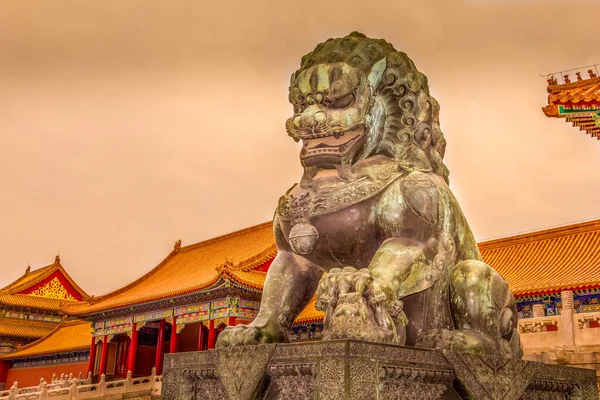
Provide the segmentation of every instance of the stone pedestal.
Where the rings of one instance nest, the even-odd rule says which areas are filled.
[[[162,387],[162,399],[167,400],[217,399],[242,400],[308,399],[331,400],[454,399],[510,400],[557,399],[598,399],[595,371],[519,360],[446,351],[438,351],[350,340],[334,341],[319,341],[289,344],[248,346],[187,353],[166,354]]]

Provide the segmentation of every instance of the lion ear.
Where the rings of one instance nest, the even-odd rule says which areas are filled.
[[[377,88],[380,82],[387,65],[387,57],[380,60],[374,64],[368,76],[369,83],[373,89]]]

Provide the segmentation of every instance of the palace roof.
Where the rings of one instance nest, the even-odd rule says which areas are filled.
[[[122,288],[102,296],[89,298],[89,302],[65,306],[64,311],[71,315],[87,315],[109,310],[177,296],[213,287],[226,281],[245,288],[256,291],[262,290],[266,273],[257,270],[272,260],[276,254],[276,250],[271,223],[265,223],[191,245],[182,247],[179,240],[170,254],[153,269],[140,278]]]
[[[92,330],[89,322],[76,320],[67,322],[65,321],[58,325],[53,325],[54,329],[46,336],[34,342],[24,346],[15,352],[0,357],[0,359],[11,359],[37,356],[47,354],[52,354],[63,353],[72,351],[89,349],[92,336]]]
[[[573,290],[600,286],[600,220],[569,225],[522,234],[478,243],[484,261],[490,265],[506,279],[513,294],[518,297],[529,294],[557,292],[563,290]],[[315,297],[293,323],[299,325],[322,320],[325,314],[315,309]]]
[[[316,302],[316,296],[314,296],[311,301],[302,311],[298,316],[294,322],[294,325],[303,325],[315,322],[319,322],[323,320],[325,315],[324,311],[320,311],[315,308]]]
[[[27,339],[37,339],[45,336],[57,326],[57,323],[49,322],[26,320],[27,319],[8,318],[0,316],[0,337],[5,337]]]
[[[594,287],[600,286],[600,219],[587,222],[557,227],[479,243],[479,247],[484,261],[498,271],[507,281],[515,296],[538,293],[545,293]]]
[[[87,299],[89,297],[85,291],[79,287],[66,271],[60,263],[60,258],[57,256],[54,263],[42,268],[32,271],[28,267],[24,275],[0,290],[0,306],[9,309],[21,309],[34,310],[42,313],[45,311],[58,312],[63,304]]]
[[[276,254],[271,222],[256,226],[181,248],[177,246],[158,266],[139,279],[121,289],[97,298],[91,298],[89,302],[70,305],[62,308],[72,315],[84,315],[180,295],[213,287],[224,280],[261,291],[267,273],[257,267],[268,263]],[[516,296],[572,289],[600,286],[600,220],[538,231],[479,243],[483,259],[503,276]],[[321,319],[323,314],[314,308],[314,301],[299,316],[295,323],[303,323]]]
[[[568,75],[559,74],[559,79],[552,75],[548,78],[548,105],[542,108],[545,115],[549,117],[561,118],[565,118],[567,122],[571,122],[575,127],[600,140],[600,79],[594,65],[587,72],[589,78],[585,79],[580,75],[589,67],[580,68],[581,72],[576,73],[577,81],[571,82]]]

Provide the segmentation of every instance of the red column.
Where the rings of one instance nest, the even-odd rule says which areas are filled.
[[[92,341],[90,349],[89,359],[87,371],[94,375],[94,371],[96,355],[96,347],[97,349],[96,342],[96,337],[92,337]]]
[[[0,360],[0,383],[5,383],[5,389],[7,389],[12,385],[7,382],[6,382],[8,374],[8,372],[12,367],[12,361],[6,360],[7,361]]]
[[[132,377],[135,376],[135,366],[137,347],[138,340],[138,336],[137,323],[134,323],[132,327],[132,333],[130,346],[128,355],[127,368],[127,372],[131,371]]]
[[[204,327],[203,323],[200,322],[199,328],[198,341],[198,351],[202,351],[203,349],[204,331]]]
[[[235,326],[236,318],[235,316],[229,316],[228,319],[228,326]]]
[[[101,375],[106,373],[107,360],[108,348],[108,339],[107,335],[104,335],[103,338],[102,344],[102,348],[100,364],[98,375]]]
[[[169,352],[172,354],[177,352],[177,344],[178,340],[177,325],[176,320],[177,322],[177,316],[173,317],[173,318],[171,330],[171,337],[170,348]]]
[[[166,324],[166,322],[163,318],[160,322],[158,336],[158,340],[155,361],[156,375],[161,375],[162,373],[163,350],[164,344],[164,335]]]
[[[208,349],[213,349],[215,348],[216,340],[216,332],[214,322],[214,320],[210,320],[209,323],[208,343]]]

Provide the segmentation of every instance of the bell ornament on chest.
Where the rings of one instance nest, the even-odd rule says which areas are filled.
[[[301,255],[309,254],[313,252],[319,239],[319,235],[317,230],[314,226],[307,222],[302,222],[293,226],[289,234],[289,243],[294,253]]]

